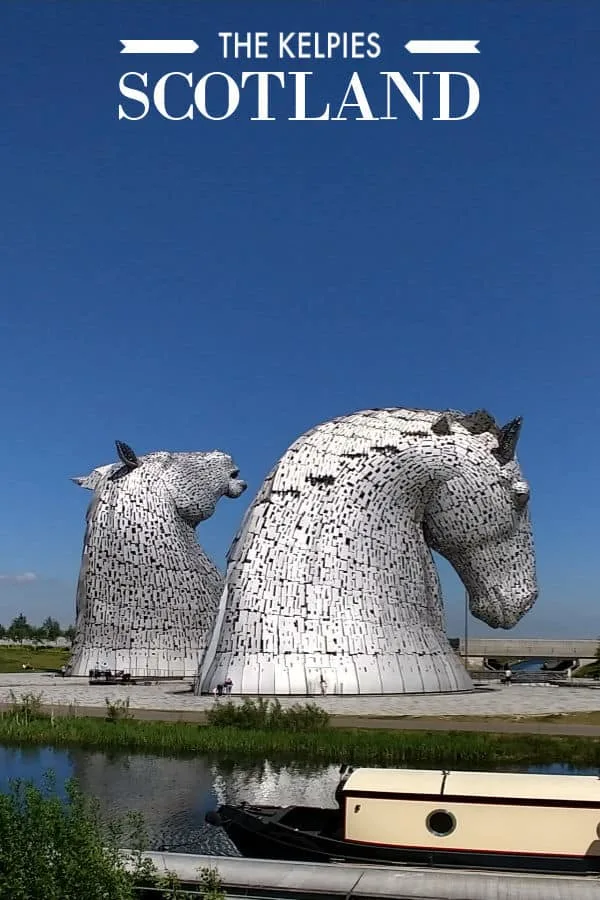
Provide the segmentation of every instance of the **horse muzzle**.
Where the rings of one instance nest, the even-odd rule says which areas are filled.
[[[537,590],[520,593],[494,586],[490,591],[482,595],[477,595],[470,598],[470,610],[473,616],[493,628],[510,629],[516,626],[523,617],[535,604],[538,594]]]
[[[235,479],[231,478],[229,482],[228,486],[225,492],[225,496],[231,499],[236,499],[241,496],[247,488],[247,483],[240,479]]]

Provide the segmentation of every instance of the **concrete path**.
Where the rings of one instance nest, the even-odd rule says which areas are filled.
[[[513,734],[538,734],[542,735],[600,737],[600,725],[592,725],[573,723],[524,721],[520,722],[510,721],[491,717],[468,721],[459,721],[450,719],[421,717],[398,719],[382,719],[339,716],[332,720],[333,726],[344,728],[357,728],[428,731],[458,731]]]
[[[488,684],[473,692],[460,694],[397,695],[342,697],[336,696],[303,698],[287,697],[278,698],[284,707],[300,702],[313,701],[333,715],[337,726],[412,729],[494,731],[566,734],[600,736],[600,727],[567,723],[508,722],[500,719],[496,722],[465,722],[447,721],[439,717],[463,715],[474,717],[553,715],[600,710],[600,687],[582,687],[550,685],[512,685],[508,687],[496,683]],[[11,692],[18,698],[28,693],[40,695],[43,705],[56,709],[72,707],[73,714],[100,714],[106,708],[105,697],[112,701],[130,699],[130,709],[142,718],[201,721],[203,713],[217,702],[211,697],[196,697],[185,682],[166,682],[150,685],[110,686],[90,686],[85,679],[65,679],[59,676],[33,673],[0,674],[0,703],[3,707],[11,702]],[[424,717],[419,721],[408,719],[385,720],[385,716],[413,716]],[[233,702],[240,702],[240,698],[232,697]]]
[[[600,880],[594,875],[580,877],[440,869],[406,866],[363,866],[345,863],[311,863],[193,855],[155,852],[145,854],[162,873],[174,873],[185,883],[197,883],[200,868],[216,868],[225,888],[248,895],[290,897],[306,894],[313,897],[372,900],[376,897],[394,900],[519,900],[597,900],[600,890]]]

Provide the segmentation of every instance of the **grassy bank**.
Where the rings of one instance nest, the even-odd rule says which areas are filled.
[[[596,661],[582,667],[574,672],[573,674],[575,678],[596,678],[600,677],[600,660],[596,660]]]
[[[0,745],[78,747],[93,750],[149,753],[160,755],[216,754],[238,760],[270,759],[358,765],[486,766],[497,767],[503,764],[541,764],[566,763],[581,767],[600,767],[600,743],[599,739],[532,735],[508,735],[453,732],[405,732],[378,730],[323,728],[312,731],[252,730],[246,728],[123,719],[116,721],[78,717],[28,717],[8,713],[0,717]]]
[[[21,647],[9,646],[0,646],[0,673],[11,673],[22,672],[24,665],[36,671],[57,671],[68,662],[69,651],[61,648],[39,648],[28,646]]]

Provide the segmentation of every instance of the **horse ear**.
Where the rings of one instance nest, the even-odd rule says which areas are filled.
[[[522,417],[517,417],[501,428],[498,434],[498,447],[495,454],[503,466],[504,465],[514,459],[517,444],[522,424]]]
[[[131,447],[125,443],[117,440],[115,442],[118,455],[127,470],[131,470],[135,468],[139,467],[140,463],[137,456]]]
[[[452,433],[450,423],[448,418],[446,415],[442,415],[432,424],[432,432],[439,436],[449,435]]]
[[[79,476],[71,477],[70,480],[77,485],[91,491],[95,491],[98,479],[96,470],[93,470],[88,476]]]
[[[477,435],[489,432],[496,434],[498,430],[493,416],[484,409],[480,409],[462,416],[461,415],[460,422],[471,434]]]

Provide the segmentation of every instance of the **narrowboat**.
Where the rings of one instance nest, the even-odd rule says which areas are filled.
[[[338,809],[296,806],[280,807],[226,804],[206,814],[207,823],[223,828],[243,856],[258,858],[385,865],[418,865],[561,874],[600,872],[600,777],[588,776],[365,768],[345,770],[335,793]]]

